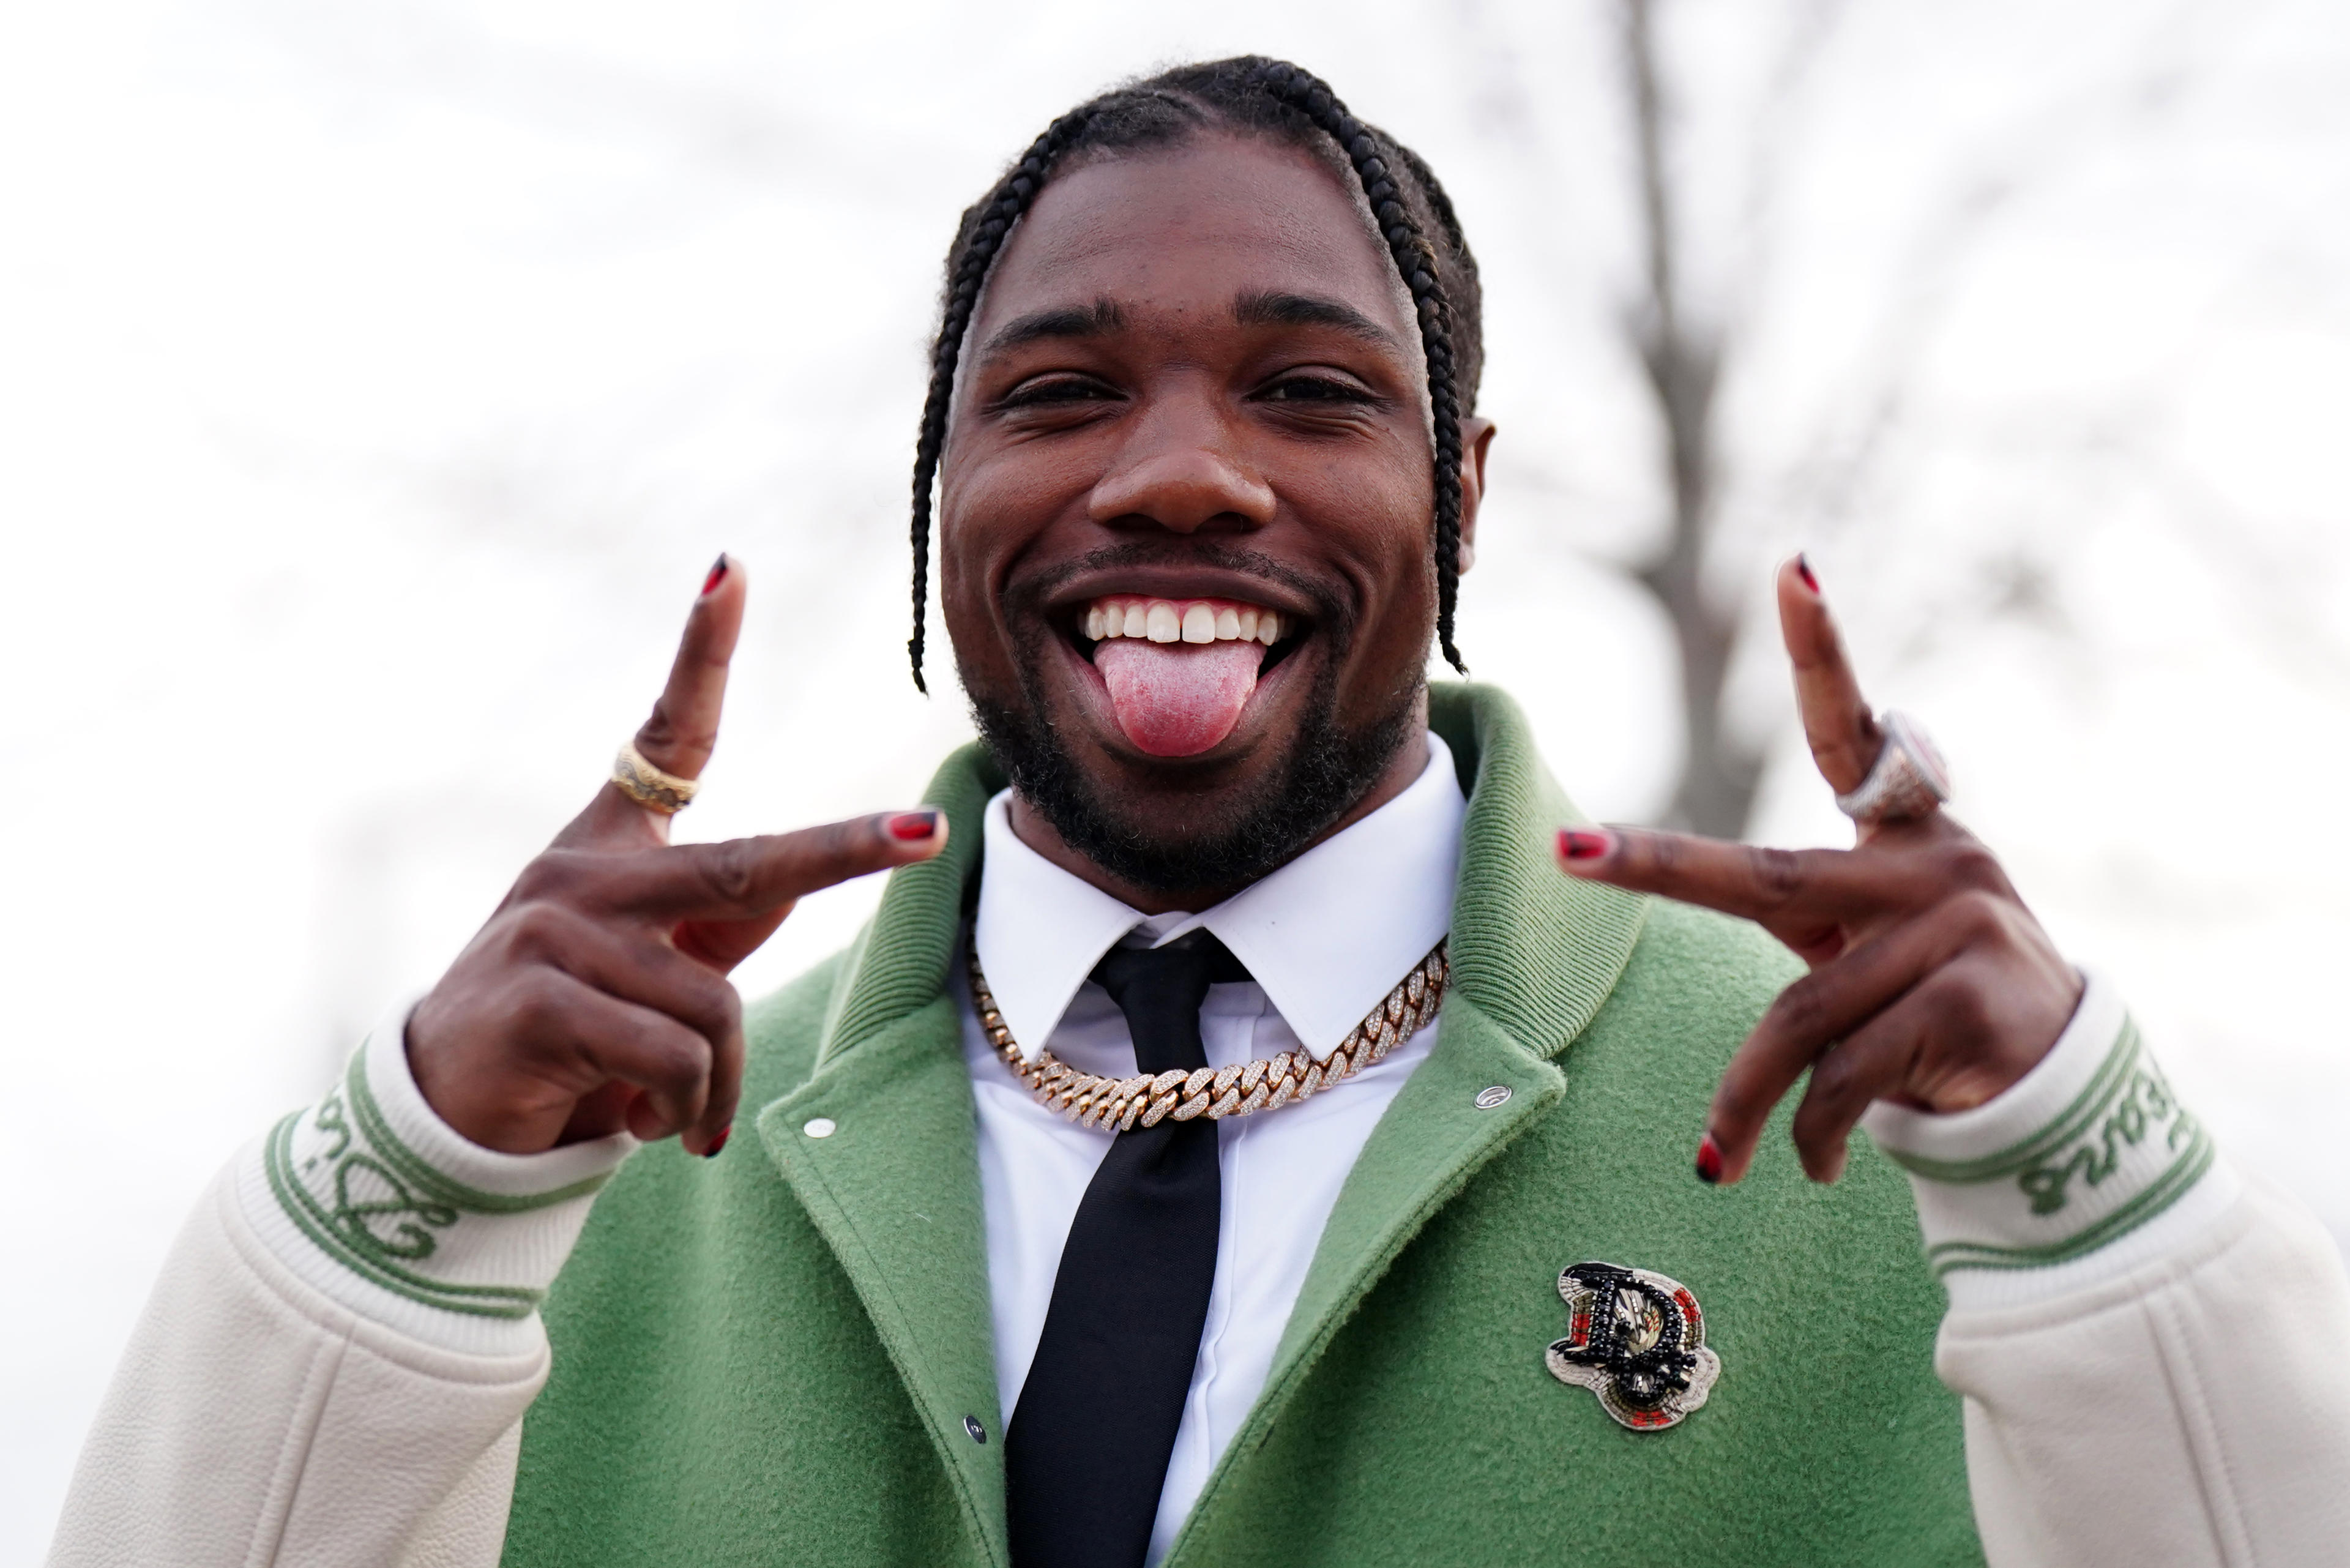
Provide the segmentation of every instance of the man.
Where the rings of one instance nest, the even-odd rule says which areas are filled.
[[[1861,829],[1855,851],[1784,854],[1579,823],[1499,692],[1424,680],[1472,547],[1492,426],[1472,413],[1481,355],[1475,265],[1433,173],[1293,66],[1248,58],[1170,71],[1057,119],[959,233],[915,472],[918,615],[934,475],[946,620],[986,741],[947,762],[924,808],[725,846],[665,842],[713,744],[746,574],[722,557],[692,609],[668,689],[614,774],[427,996],[368,1041],[340,1087],[240,1158],[189,1227],[90,1439],[57,1563],[2319,1563],[2341,1537],[2350,1445],[2350,1290],[2323,1233],[2233,1174],[2170,1094],[2110,991],[2062,961],[1983,847],[1944,815],[1931,747],[1863,702],[1808,566],[1782,569],[1778,600],[1814,756]],[[851,949],[746,1015],[723,978],[814,888],[895,867],[879,913]],[[1772,1109],[1809,1073],[1790,1126],[1807,1185],[1770,1133]]]

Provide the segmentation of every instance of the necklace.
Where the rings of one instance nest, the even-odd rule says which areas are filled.
[[[1378,1061],[1434,1018],[1449,979],[1449,941],[1440,941],[1347,1035],[1326,1061],[1317,1062],[1304,1049],[1226,1066],[1114,1078],[1076,1071],[1045,1049],[1028,1062],[1008,1029],[988,986],[973,944],[967,961],[972,997],[983,1029],[1005,1065],[1045,1105],[1082,1126],[1120,1132],[1170,1117],[1181,1121],[1203,1116],[1214,1120],[1273,1110],[1335,1085]]]

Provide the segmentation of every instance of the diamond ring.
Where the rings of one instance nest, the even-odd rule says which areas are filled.
[[[1856,789],[1835,797],[1838,810],[1863,826],[1928,816],[1951,797],[1947,764],[1922,727],[1904,714],[1888,711],[1878,717],[1885,742],[1867,775]]]

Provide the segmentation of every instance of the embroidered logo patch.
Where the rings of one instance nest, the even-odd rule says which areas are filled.
[[[1694,1295],[1679,1282],[1658,1272],[1587,1261],[1564,1270],[1557,1283],[1569,1313],[1569,1334],[1548,1346],[1545,1365],[1562,1382],[1590,1388],[1611,1417],[1633,1431],[1657,1431],[1674,1427],[1704,1404],[1721,1371],[1721,1357],[1705,1345],[1703,1317]]]

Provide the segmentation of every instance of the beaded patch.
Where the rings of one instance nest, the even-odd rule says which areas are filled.
[[[1547,1347],[1545,1365],[1562,1382],[1590,1388],[1611,1417],[1634,1431],[1658,1431],[1675,1426],[1705,1404],[1721,1370],[1720,1356],[1704,1344],[1703,1316],[1694,1295],[1679,1282],[1658,1272],[1587,1261],[1563,1271],[1557,1285],[1570,1313],[1569,1334]]]

